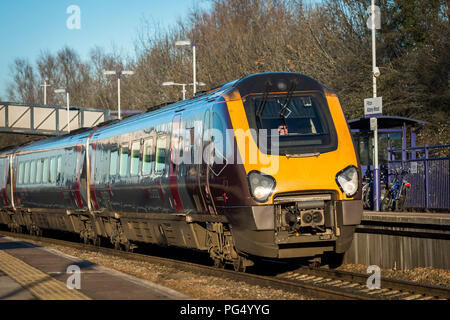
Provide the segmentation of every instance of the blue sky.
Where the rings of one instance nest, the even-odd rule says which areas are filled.
[[[66,45],[75,49],[83,58],[87,57],[90,50],[95,46],[103,47],[106,51],[110,51],[113,46],[131,55],[134,51],[134,43],[144,18],[150,21],[159,23],[164,27],[169,27],[188,14],[190,9],[199,6],[204,8],[209,5],[209,1],[205,0],[0,0],[0,37],[2,45],[0,52],[0,98],[7,100],[6,90],[7,84],[10,79],[10,66],[16,57],[26,58],[33,63],[41,51],[48,50],[53,53]],[[70,5],[77,5],[81,11],[81,30],[71,30],[67,28],[66,24],[71,14],[65,13]]]

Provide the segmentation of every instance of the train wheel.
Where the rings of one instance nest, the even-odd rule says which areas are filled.
[[[327,264],[330,269],[335,269],[339,267],[343,264],[344,257],[344,253],[329,252],[331,253],[325,253],[324,259],[325,264]]]
[[[101,246],[101,238],[100,236],[96,236],[93,240],[92,238],[92,244],[95,246]]]
[[[244,272],[246,271],[245,258],[239,255],[238,258],[233,261],[233,267],[235,271],[240,272]]]
[[[128,241],[122,245],[122,250],[126,252],[131,252],[133,251],[133,247],[131,243]]]
[[[217,258],[215,259],[214,260],[214,267],[219,268],[221,269],[225,267],[225,262],[224,264],[223,260]]]
[[[320,267],[322,263],[322,259],[319,257],[315,257],[308,261],[308,264],[310,268],[318,268]]]

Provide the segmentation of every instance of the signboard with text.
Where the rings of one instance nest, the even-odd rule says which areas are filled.
[[[377,98],[372,98],[364,99],[364,114],[366,118],[374,117],[383,115],[382,114],[382,97],[375,97]]]

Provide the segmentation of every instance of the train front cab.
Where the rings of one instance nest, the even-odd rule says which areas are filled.
[[[252,196],[247,205],[231,209],[226,214],[231,226],[234,244],[238,251],[253,256],[273,258],[290,258],[313,257],[319,258],[323,255],[342,258],[343,254],[351,245],[355,228],[360,222],[362,212],[360,170],[348,126],[337,96],[308,77],[296,74],[263,74],[241,82],[233,92],[226,97],[233,129],[256,129],[252,139],[247,140],[250,146],[245,146],[242,138],[236,140],[248,180],[248,187]],[[279,130],[279,149],[277,154],[270,151],[270,141],[265,151],[257,142],[257,131],[262,128]],[[256,150],[258,159],[269,159],[269,165],[264,165],[260,162],[251,163],[247,150]]]

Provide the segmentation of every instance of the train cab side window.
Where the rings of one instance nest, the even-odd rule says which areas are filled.
[[[24,184],[28,184],[29,182],[29,176],[30,162],[26,161],[28,162],[25,162],[24,169]]]
[[[155,171],[158,175],[164,173],[167,154],[167,138],[164,134],[163,136],[159,136],[157,139],[156,154],[156,166]]]
[[[140,161],[140,155],[141,157],[140,150],[140,142],[138,141],[132,143],[131,156],[131,163],[130,172],[131,176],[137,176],[139,171]]]
[[[52,157],[50,161],[50,181],[53,183],[57,182],[56,181],[56,158],[54,157]]]
[[[214,112],[213,117],[213,126],[216,131],[213,131],[212,138],[213,143],[214,141],[214,155],[216,163],[223,164],[226,162],[226,138],[224,125],[220,116],[218,113]]]
[[[44,184],[49,182],[49,159],[45,157],[43,165],[43,170],[42,183],[44,183]]]
[[[116,176],[117,174],[117,170],[119,155],[119,150],[116,149],[116,150],[111,151],[110,158],[110,176]]]
[[[62,165],[62,157],[60,156],[58,156],[57,161],[56,179],[57,182],[60,182],[61,181]]]
[[[155,165],[155,157],[154,144],[154,140],[155,139],[151,138],[144,141],[144,150],[143,165],[142,174],[144,175],[148,175],[152,172]]]
[[[24,180],[23,181],[24,175],[24,163],[22,162],[19,163],[18,181],[19,184],[23,184]]]
[[[35,183],[36,173],[36,161],[31,161],[30,164],[30,184],[34,184]]]
[[[42,180],[43,161],[40,157],[37,161],[36,170],[36,183],[40,184]]]
[[[130,155],[130,151],[128,146],[123,146],[121,147],[120,158],[120,166],[119,175],[122,177],[126,177],[128,174],[129,161]]]

